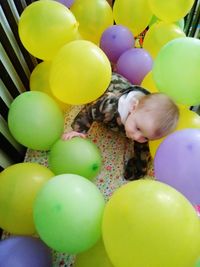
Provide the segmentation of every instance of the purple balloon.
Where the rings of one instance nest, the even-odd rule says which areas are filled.
[[[69,8],[71,7],[74,2],[74,0],[57,0],[55,1],[59,2]]]
[[[134,46],[134,37],[130,30],[127,27],[119,25],[113,25],[106,29],[103,33],[100,40],[100,47],[105,53],[109,59],[112,63],[116,63],[121,54],[123,53]]]
[[[156,153],[154,161],[155,175],[159,181],[163,182],[173,187],[180,192],[194,205],[200,205],[200,129],[186,129],[185,130],[177,131],[168,136],[160,145]]]
[[[150,55],[145,49],[137,48],[132,48],[123,53],[120,57],[117,62],[117,72],[129,80],[132,84],[139,85],[140,85],[147,73],[152,70],[153,61]]]
[[[0,267],[51,267],[52,265],[52,260],[51,251],[43,242],[38,239],[30,237],[14,236],[2,241],[0,241]]]

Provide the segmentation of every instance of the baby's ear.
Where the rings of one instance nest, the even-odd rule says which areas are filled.
[[[139,100],[137,99],[133,99],[131,102],[131,104],[129,110],[131,112],[135,112],[138,106],[139,102]]]

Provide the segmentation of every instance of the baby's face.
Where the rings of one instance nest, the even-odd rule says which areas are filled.
[[[146,142],[150,140],[155,140],[160,138],[163,136],[156,136],[156,130],[154,124],[154,119],[150,113],[143,111],[139,111],[135,110],[137,111],[132,111],[129,115],[124,125],[126,134],[127,137],[140,143],[142,143]]]

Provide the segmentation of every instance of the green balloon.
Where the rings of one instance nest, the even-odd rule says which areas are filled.
[[[159,91],[167,94],[171,97],[177,102],[182,104],[191,105],[198,105],[200,102],[200,40],[195,38],[187,37],[183,37],[172,40],[162,47],[155,60],[153,70],[153,78]]]
[[[184,24],[185,26],[184,18],[180,19],[179,21],[175,22],[176,25],[183,30],[184,30]]]
[[[92,248],[87,251],[80,254],[76,257],[76,259],[74,267],[114,267],[110,261],[106,252],[102,239],[100,239]]]
[[[150,27],[155,23],[159,21],[159,19],[154,15],[153,15],[149,23],[149,27]]]
[[[172,23],[174,23],[180,28],[183,30],[184,29],[184,25],[185,23],[184,22],[184,18],[183,18],[178,21]],[[162,21],[160,20],[154,15],[153,15],[149,23],[149,27],[150,27],[155,23]]]
[[[194,267],[200,267],[200,259],[198,259]]]
[[[101,155],[99,150],[95,144],[89,140],[78,137],[76,137],[66,141],[59,140],[52,146],[50,151],[49,158],[49,166],[52,171],[56,174],[71,173],[80,175],[86,178],[90,179],[96,176],[99,172],[101,168],[102,164]]]
[[[89,180],[80,176],[72,174],[62,174],[54,177],[45,184],[37,196],[34,207],[34,220],[37,232],[42,240],[50,247],[57,251],[73,254],[79,253],[87,250],[95,244],[101,238],[101,226],[105,203],[102,195],[96,186]]]
[[[46,150],[50,149],[51,145],[60,137],[63,131],[64,125],[64,117],[62,112],[57,104],[51,97],[44,93],[40,92],[33,91],[23,93],[16,98],[12,103],[9,111],[8,118],[8,125],[11,133],[18,142],[23,145],[29,148],[33,149],[42,150]]]

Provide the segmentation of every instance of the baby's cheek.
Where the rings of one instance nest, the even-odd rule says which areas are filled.
[[[126,124],[125,127],[126,132],[130,133],[134,133],[134,129],[130,124]]]

